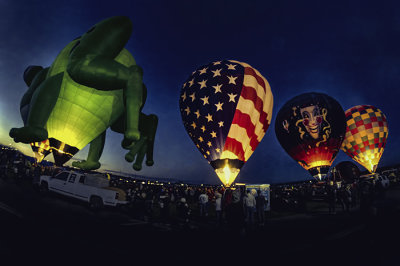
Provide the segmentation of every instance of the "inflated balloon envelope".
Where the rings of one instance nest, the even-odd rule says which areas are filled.
[[[381,110],[371,105],[358,105],[348,109],[345,113],[346,117],[346,135],[342,146],[342,150],[355,161],[362,165],[371,173],[375,172],[385,147],[388,135],[388,127],[387,118]]]
[[[214,169],[221,182],[227,187],[232,184],[243,166],[250,157],[264,136],[271,122],[273,103],[273,96],[268,82],[256,69],[245,63],[232,60],[224,60],[210,63],[200,67],[192,73],[182,87],[179,103],[183,123],[188,134],[198,149]]]
[[[310,92],[299,95],[286,102],[282,108],[278,112],[275,124],[275,132],[278,140],[287,153],[314,177],[320,179],[324,178],[327,174],[331,165],[340,149],[344,138],[346,126],[345,121],[345,114],[340,104],[333,98],[325,94],[321,93]]]
[[[77,83],[65,72],[64,80],[61,87],[59,96],[46,124],[51,148],[55,161],[56,165],[61,165],[65,163],[81,149],[107,129],[108,125],[112,124],[124,111],[123,90],[117,90],[105,91],[92,88]],[[66,69],[71,48],[77,43],[73,41],[62,50],[50,68],[48,75],[54,75]],[[134,59],[130,53],[124,48],[119,55],[114,60],[128,67],[136,64]]]

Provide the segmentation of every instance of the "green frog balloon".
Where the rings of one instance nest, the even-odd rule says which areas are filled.
[[[62,165],[81,149],[90,143],[87,160],[73,162],[73,166],[86,170],[95,170],[101,166],[99,162],[104,146],[107,128],[124,135],[121,146],[129,151],[125,156],[126,161],[131,162],[135,161],[132,167],[136,170],[140,170],[145,156],[147,166],[153,165],[153,151],[158,119],[154,114],[147,115],[141,112],[147,96],[147,90],[142,81],[143,71],[136,63],[132,55],[124,47],[132,34],[132,22],[126,17],[119,16],[106,19],[98,23],[85,33],[68,44],[59,54],[50,67],[30,66],[24,71],[24,79],[29,88],[22,98],[20,105],[20,111],[25,125],[20,128],[12,128],[9,134],[14,141],[33,145],[40,142],[47,143],[54,157],[56,165]]]

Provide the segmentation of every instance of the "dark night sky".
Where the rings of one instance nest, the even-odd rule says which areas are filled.
[[[144,166],[138,174],[155,177],[174,178],[189,182],[219,183],[216,175],[189,138],[182,124],[178,103],[181,86],[197,67],[220,59],[233,59],[248,63],[261,72],[269,82],[274,96],[273,120],[264,138],[240,173],[238,180],[247,183],[273,183],[309,179],[309,174],[285,153],[276,139],[274,128],[275,117],[281,106],[292,97],[305,92],[323,92],[337,99],[345,110],[358,104],[369,104],[378,107],[386,114],[389,125],[389,138],[379,166],[399,163],[400,143],[398,139],[400,127],[397,123],[400,73],[400,52],[399,48],[400,20],[400,4],[395,1],[284,1],[207,1],[99,1],[46,1],[26,1],[0,0],[0,113],[0,142],[7,144],[12,143],[7,133],[11,127],[19,127],[23,125],[19,113],[19,102],[26,89],[21,76],[27,65],[38,65],[49,66],[62,48],[70,41],[84,32],[100,20],[115,15],[124,15],[130,17],[134,26],[134,32],[126,48],[131,51],[137,62],[144,70],[144,81],[148,88],[148,98],[143,112],[158,114],[159,122],[155,147],[155,165],[151,167]],[[126,172],[133,172],[130,164],[124,161],[125,151],[119,146],[123,136],[108,131],[105,149],[101,160],[103,168]],[[341,151],[332,165],[350,158]],[[86,158],[87,146],[75,156],[78,158]],[[29,145],[13,144],[29,153]]]

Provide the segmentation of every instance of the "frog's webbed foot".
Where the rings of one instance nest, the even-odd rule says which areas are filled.
[[[83,160],[85,161],[77,161],[72,163],[72,166],[79,168],[83,170],[95,170],[100,168],[101,164],[97,161],[98,162],[89,161]]]
[[[48,137],[48,133],[46,129],[40,127],[24,126],[26,127],[16,128],[12,128],[9,133],[9,136],[14,139],[15,142],[20,142],[28,144],[34,142],[39,142],[47,139]]]

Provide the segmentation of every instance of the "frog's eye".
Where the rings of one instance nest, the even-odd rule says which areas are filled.
[[[86,33],[89,33],[93,31],[96,27],[94,25],[93,27],[89,29]]]
[[[80,41],[77,41],[73,47],[71,49],[69,54],[71,55],[71,54],[80,43]]]

